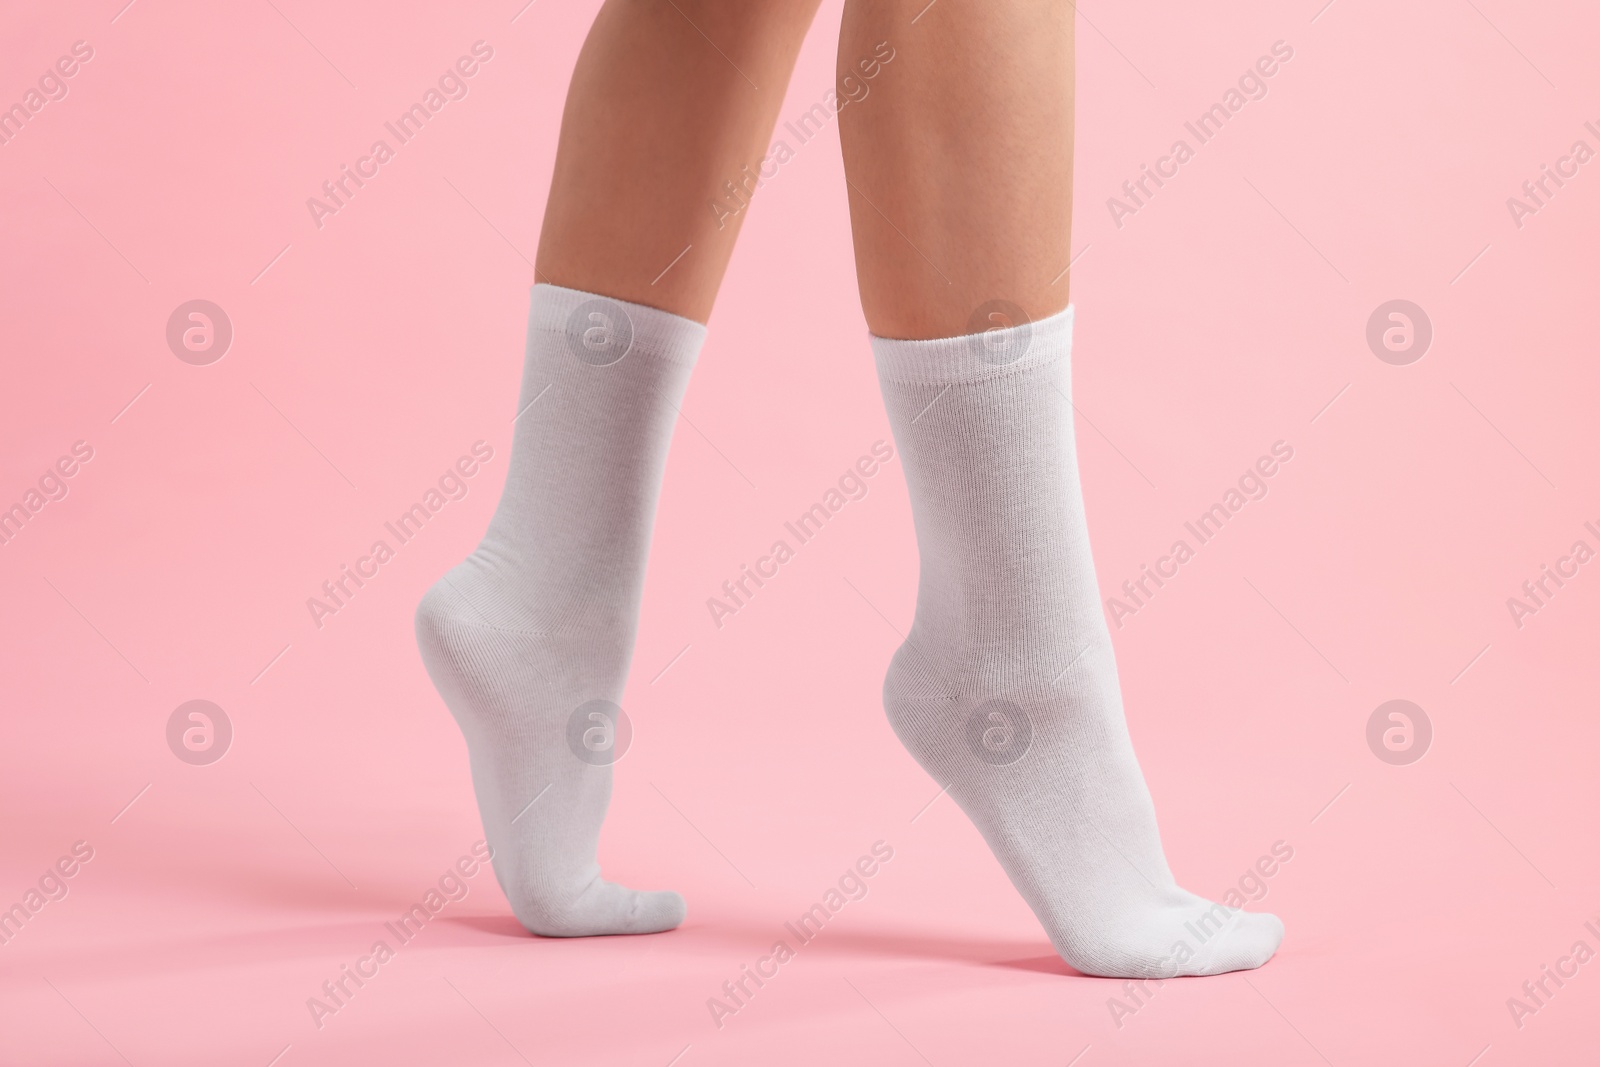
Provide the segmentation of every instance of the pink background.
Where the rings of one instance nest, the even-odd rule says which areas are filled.
[[[691,916],[681,931],[648,939],[536,940],[523,935],[486,872],[319,1030],[305,1005],[481,836],[460,735],[420,669],[410,619],[420,592],[476,544],[504,476],[533,254],[565,86],[595,2],[370,5],[77,0],[9,9],[0,20],[0,105],[16,101],[79,39],[95,54],[0,153],[0,299],[8,380],[0,398],[0,505],[9,506],[80,439],[95,455],[0,553],[5,726],[0,906],[10,906],[80,839],[95,855],[0,953],[0,1062],[23,1064],[483,1064],[1008,1063],[1541,1064],[1575,1062],[1592,1047],[1600,963],[1589,963],[1519,1029],[1505,1003],[1600,917],[1594,697],[1600,565],[1590,564],[1519,630],[1505,602],[1600,520],[1594,233],[1600,220],[1600,163],[1592,163],[1518,229],[1505,202],[1600,120],[1594,13],[1581,4],[1461,0],[1081,8],[1074,287],[1079,436],[1100,580],[1107,594],[1158,556],[1276,440],[1295,448],[1264,501],[1252,502],[1115,636],[1132,724],[1176,873],[1193,890],[1220,896],[1279,840],[1295,849],[1260,902],[1288,923],[1281,954],[1258,973],[1170,983],[1118,1027],[1107,1004],[1121,985],[1069,974],[958,810],[936,788],[895,743],[878,705],[881,674],[913,607],[916,554],[897,462],[719,632],[704,602],[887,431],[856,297],[836,134],[811,142],[757,200],[717,309],[669,464],[627,708],[635,724],[601,850],[610,877],[685,892]],[[304,603],[480,438],[497,456],[345,609],[316,629]],[[454,102],[319,231],[304,203],[478,39],[495,53]],[[880,838],[896,855],[828,928],[719,1031],[705,1003]],[[1105,202],[1280,39],[1295,58],[1136,215],[1115,226]],[[236,336],[221,362],[191,367],[166,348],[167,316],[196,297],[224,307]],[[220,763],[180,763],[164,740],[172,709],[199,697],[225,708],[236,736]],[[1436,337],[1418,363],[1381,363],[1363,338],[1373,308],[1400,297],[1426,309]],[[1366,747],[1368,715],[1396,697],[1425,708],[1435,737],[1421,762],[1391,767]],[[781,115],[790,119],[830,88],[839,1],[825,3]],[[948,0],[923,18],[972,17]]]

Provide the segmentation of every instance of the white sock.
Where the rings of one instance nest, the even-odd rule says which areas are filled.
[[[1256,968],[1273,955],[1283,935],[1279,919],[1215,905],[1178,887],[1164,859],[1151,800],[1126,729],[1112,644],[1100,605],[1078,478],[1070,389],[1072,307],[1046,320],[982,334],[929,341],[872,339],[883,392],[909,486],[922,568],[914,624],[889,669],[883,692],[891,724],[907,748],[971,818],[1065,960],[1082,973],[1109,977],[1158,978]]]
[[[675,892],[639,892],[602,880],[596,858],[598,836],[609,801],[617,746],[616,715],[633,651],[647,551],[663,470],[677,411],[706,330],[702,325],[663,311],[541,283],[533,288],[525,364],[507,481],[497,509],[480,547],[429,590],[418,607],[416,625],[423,663],[465,734],[479,807],[498,879],[520,923],[534,933],[550,936],[645,933],[675,928],[684,918],[684,902]]]

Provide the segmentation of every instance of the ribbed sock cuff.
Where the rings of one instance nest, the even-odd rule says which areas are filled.
[[[581,358],[596,365],[606,365],[634,355],[645,355],[686,367],[693,367],[707,332],[705,325],[660,309],[546,283],[533,285],[530,298],[529,334],[541,333],[557,335],[593,354]],[[585,337],[591,338],[593,343],[585,344]]]
[[[922,340],[901,340],[870,336],[880,379],[905,384],[958,384],[995,378],[1070,357],[1074,307],[1070,305],[1057,314],[1030,323],[956,337]]]

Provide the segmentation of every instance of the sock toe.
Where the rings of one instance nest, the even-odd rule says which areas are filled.
[[[519,920],[531,933],[548,937],[578,937],[656,933],[672,929],[680,925],[686,914],[685,900],[675,891],[639,891],[597,878],[576,900],[558,912],[548,907],[517,909]]]
[[[1284,925],[1275,914],[1241,912],[1236,913],[1228,925],[1207,943],[1183,969],[1182,973],[1191,976],[1212,975],[1259,968],[1274,955],[1284,936]]]
[[[681,925],[686,916],[686,902],[678,892],[668,891],[635,891],[635,899],[632,911],[628,918],[630,929],[624,932],[641,934],[660,932],[673,929]]]

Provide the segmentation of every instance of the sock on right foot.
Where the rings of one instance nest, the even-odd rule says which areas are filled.
[[[684,900],[675,892],[639,892],[603,880],[595,856],[611,792],[613,762],[620,754],[619,705],[631,658],[651,528],[670,437],[705,327],[671,313],[542,283],[533,288],[524,374],[505,489],[480,547],[427,591],[417,611],[416,628],[422,661],[465,736],[476,793],[496,876],[520,922],[533,933],[549,936],[649,933],[674,928],[685,918]]]

